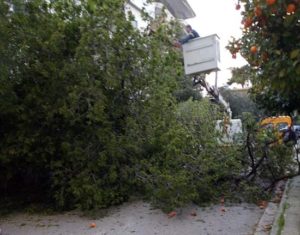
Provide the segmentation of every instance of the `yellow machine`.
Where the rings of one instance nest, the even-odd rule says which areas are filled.
[[[269,117],[265,118],[260,122],[260,126],[264,129],[266,130],[273,131],[278,140],[279,144],[283,142],[283,138],[286,132],[290,130],[292,126],[292,118],[289,116],[275,116],[273,117]]]
[[[276,116],[274,117],[268,117],[262,120],[261,123],[260,123],[263,128],[271,128],[276,130],[279,131],[289,128],[292,126],[292,118],[289,116]]]

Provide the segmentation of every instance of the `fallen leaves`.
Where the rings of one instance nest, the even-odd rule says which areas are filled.
[[[225,201],[224,197],[221,197],[220,201],[221,205],[223,205]]]
[[[223,213],[227,211],[227,210],[223,205],[220,209],[221,212]]]
[[[172,212],[168,213],[168,218],[171,218],[176,216],[177,214],[177,212],[175,211],[170,211]]]
[[[220,210],[222,216],[223,214],[223,212],[224,214],[227,210],[224,205],[225,201],[224,196],[222,196],[220,200],[221,207]]]
[[[267,224],[263,226],[263,231],[267,232],[271,230],[272,228],[272,224]]]
[[[192,216],[197,216],[197,213],[194,211],[193,211],[189,214]]]
[[[276,203],[280,203],[281,199],[281,197],[277,196],[275,196],[271,201],[271,202]]]
[[[177,212],[176,211],[172,211],[167,214],[168,218],[172,218],[176,216],[177,216]],[[189,215],[195,217],[197,216],[197,214],[196,210],[192,210]]]
[[[91,228],[95,228],[96,226],[96,224],[94,223],[90,223],[89,227]]]
[[[261,209],[265,209],[267,207],[268,203],[267,201],[261,200],[263,201],[259,201],[258,204],[259,208]]]

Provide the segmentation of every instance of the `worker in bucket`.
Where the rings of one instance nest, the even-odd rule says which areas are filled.
[[[191,25],[186,25],[185,29],[188,34],[176,42],[175,45],[177,47],[179,47],[184,44],[188,42],[193,39],[198,38],[199,36],[198,32],[191,27]]]

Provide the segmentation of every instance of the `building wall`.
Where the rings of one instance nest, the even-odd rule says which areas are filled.
[[[154,19],[159,18],[162,12],[163,6],[163,4],[157,2],[149,3],[148,4],[146,0],[130,0],[125,6],[125,11],[128,15],[130,11],[134,15],[135,19],[135,21],[131,23],[137,28],[141,30],[146,29],[146,28],[150,22],[146,22],[142,17],[142,10],[144,9],[149,15],[152,19]],[[167,21],[173,19],[175,19],[174,18],[170,12],[166,9],[166,19]]]
[[[146,12],[153,18],[155,17],[155,5],[154,3],[148,4],[147,5],[145,0],[130,0],[125,6],[125,11],[128,15],[130,11],[134,16],[136,21],[132,22],[133,26],[141,30],[145,29],[149,23],[144,20],[142,16],[142,11],[144,8]]]

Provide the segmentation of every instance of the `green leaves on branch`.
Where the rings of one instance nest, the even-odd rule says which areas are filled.
[[[164,44],[157,46],[158,36],[144,37],[126,19],[123,9],[123,1],[53,1],[31,0],[23,4],[23,8],[16,11],[10,7],[11,2],[2,0],[0,10],[0,27],[1,31],[0,44],[1,63],[0,86],[0,103],[1,117],[0,138],[2,148],[0,152],[0,190],[2,198],[18,195],[28,203],[32,197],[35,201],[52,203],[58,208],[71,208],[78,207],[85,209],[104,207],[124,201],[134,192],[134,167],[140,156],[141,146],[137,145],[138,139],[129,139],[129,133],[135,123],[140,131],[147,125],[154,125],[160,114],[145,113],[153,120],[145,126],[139,112],[150,109],[145,108],[150,97],[156,97],[159,91],[164,90],[162,97],[153,101],[156,108],[165,100],[168,105],[172,103],[174,90],[178,85],[172,69],[178,70],[177,54]],[[169,113],[175,108],[171,105]],[[164,55],[158,51],[166,51]],[[166,123],[167,115],[163,117]]]
[[[244,18],[243,22],[244,26],[243,35],[240,39],[234,39],[229,43],[228,48],[232,53],[234,47],[235,49],[238,41],[241,54],[257,72],[253,72],[254,76],[248,78],[255,89],[261,91],[265,89],[270,89],[270,92],[279,94],[282,100],[286,100],[294,94],[298,92],[300,87],[299,76],[299,65],[300,61],[299,50],[299,35],[294,32],[299,32],[299,18],[300,12],[299,3],[285,0],[275,1],[275,3],[269,4],[265,1],[254,1],[244,0],[245,7],[242,13]],[[280,110],[275,110],[281,113],[288,112],[300,109],[299,105],[294,105],[300,101],[297,96],[295,102],[291,100],[291,104]],[[254,46],[259,50],[250,50]]]
[[[1,198],[18,196],[27,203],[36,202],[52,203],[54,207],[61,209],[79,208],[83,209],[100,208],[121,203],[137,192],[147,195],[163,207],[179,206],[196,197],[195,193],[204,192],[204,186],[210,190],[219,175],[215,146],[214,123],[211,117],[219,112],[208,102],[198,103],[188,102],[179,107],[176,99],[185,100],[196,94],[187,95],[183,98],[174,97],[179,91],[185,89],[182,64],[178,52],[171,44],[175,24],[163,24],[156,33],[145,36],[147,32],[140,32],[133,28],[123,9],[124,2],[115,0],[87,1],[55,1],[33,0],[24,2],[22,9],[12,10],[11,1],[2,0],[0,10],[0,58],[1,62],[0,87],[0,121],[5,124],[0,126],[0,192]],[[209,174],[210,159],[215,160],[213,173]],[[184,115],[183,109],[191,113],[193,118]],[[197,186],[193,186],[194,182],[202,182]]]
[[[172,44],[172,38],[176,33],[176,23],[160,25],[156,32],[149,35],[147,30],[140,32],[131,26],[132,15],[129,21],[123,9],[124,0],[60,1],[32,0],[24,2],[24,8],[14,11],[12,1],[0,0],[0,27],[1,31],[0,44],[0,122],[6,124],[0,126],[0,199],[18,197],[26,203],[43,202],[50,204],[59,209],[79,208],[84,209],[101,208],[121,203],[137,193],[147,197],[153,202],[166,210],[181,206],[190,201],[203,202],[211,201],[226,192],[230,193],[232,180],[240,174],[241,165],[237,158],[237,152],[234,146],[220,146],[217,140],[218,134],[215,130],[215,119],[221,116],[217,107],[193,92],[190,85],[183,76],[183,69],[180,55]]]

